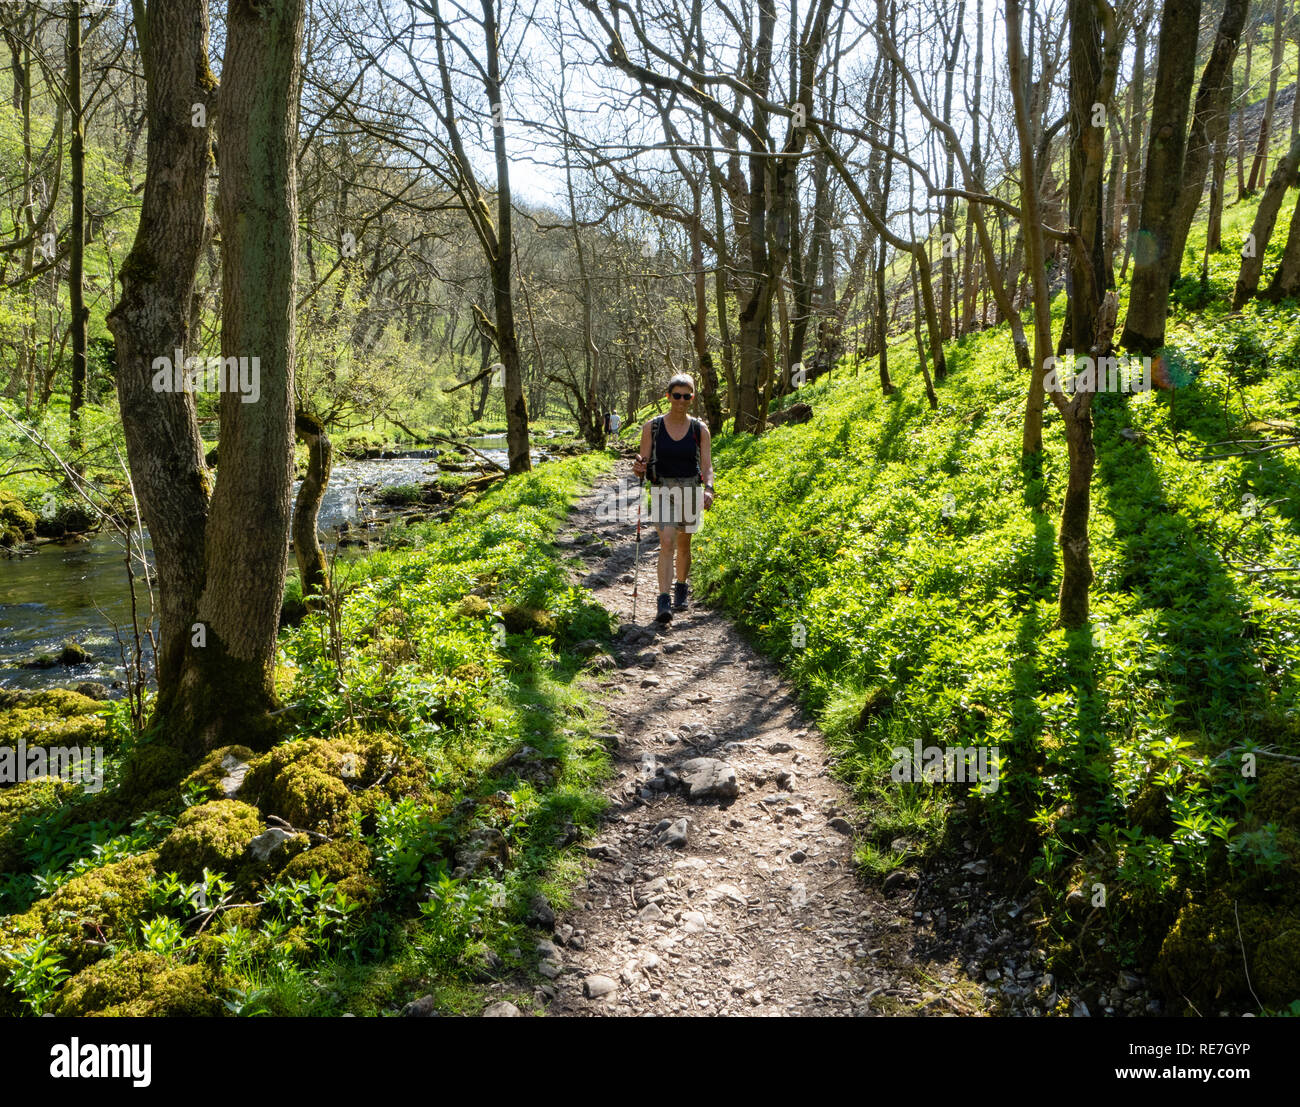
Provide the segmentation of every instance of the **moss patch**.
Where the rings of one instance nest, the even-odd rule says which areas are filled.
[[[248,846],[249,842],[262,831],[262,820],[256,808],[237,800],[217,800],[188,809],[178,819],[176,826],[160,846],[158,860],[159,872],[176,872],[183,880],[192,881],[201,879],[204,867],[214,872],[232,873]]]
[[[212,1017],[221,1013],[220,999],[213,994],[210,974],[202,964],[178,965],[167,958],[149,952],[129,952],[117,954],[83,970],[68,981],[55,999],[53,1013],[59,1016],[83,1016],[87,1015],[145,1017],[170,1016]]]
[[[150,852],[105,866],[73,878],[47,898],[38,901],[25,913],[11,918],[0,935],[0,948],[9,947],[43,935],[51,937],[62,952],[69,956],[71,967],[86,965],[100,954],[103,941],[121,940],[128,936],[145,907],[145,887],[154,870],[157,852]]]
[[[354,813],[369,814],[383,795],[396,800],[409,794],[427,800],[426,773],[422,764],[410,758],[396,739],[357,731],[332,739],[313,738],[285,743],[251,763],[241,794],[257,804],[264,814],[275,814],[296,828],[333,834],[341,830]],[[382,787],[372,787],[383,777]]]
[[[550,614],[543,610],[529,606],[512,604],[502,608],[502,618],[507,630],[512,633],[523,634],[546,635],[554,634],[556,629],[554,620]]]
[[[296,856],[285,865],[279,875],[279,879],[304,880],[314,871],[328,882],[336,883],[347,896],[364,904],[369,904],[378,898],[382,890],[380,882],[369,873],[372,860],[370,849],[361,841],[344,840],[327,843]]]
[[[95,713],[103,710],[103,705],[87,697],[68,690],[56,689],[31,695],[6,697],[9,701],[0,715],[0,745],[15,746],[21,740],[31,744],[73,746],[104,745],[106,736],[105,721]]]
[[[1284,911],[1251,903],[1234,903],[1225,892],[1216,889],[1204,903],[1188,904],[1182,909],[1161,948],[1155,964],[1155,977],[1174,1001],[1183,999],[1206,1017],[1216,1015],[1223,1006],[1254,1008],[1251,986],[1265,1005],[1284,1007],[1300,994],[1300,912]],[[1243,963],[1243,953],[1251,974],[1248,984]]]
[[[250,763],[256,756],[254,751],[244,745],[229,745],[214,750],[205,757],[198,767],[181,781],[181,789],[197,785],[206,789],[209,795],[221,795],[221,782],[228,774],[231,761]]]

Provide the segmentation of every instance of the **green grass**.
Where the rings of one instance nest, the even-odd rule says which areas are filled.
[[[181,787],[173,770],[142,806],[122,783],[122,762],[135,750],[167,752],[134,740],[111,750],[110,786],[92,802],[35,784],[8,790],[0,810],[0,851],[8,862],[0,924],[0,1009],[102,1010],[80,995],[128,953],[151,951],[186,1003],[215,999],[231,1013],[288,1015],[379,1014],[431,991],[442,1010],[476,1013],[489,949],[504,971],[530,975],[536,961],[525,920],[537,893],[562,908],[581,866],[570,844],[592,829],[604,804],[598,790],[609,760],[596,735],[605,720],[580,681],[582,660],[564,651],[567,642],[609,634],[609,615],[569,582],[550,540],[573,497],[610,463],[606,454],[547,463],[526,476],[510,478],[442,524],[406,528],[402,547],[339,567],[343,663],[330,654],[326,614],[314,611],[281,636],[284,697],[294,704],[284,741],[327,739],[339,750],[379,743],[393,753],[400,788],[377,781],[357,794],[364,802],[332,833],[336,843],[357,843],[371,859],[365,872],[310,877],[227,866],[205,896],[230,905],[206,925],[195,903],[197,885],[169,876],[153,851],[170,835],[186,805],[201,805],[213,795],[201,781]],[[50,936],[48,946],[32,946],[32,921],[57,912],[53,889],[106,876],[110,863],[141,863],[155,872],[127,919],[98,923],[109,945],[88,949],[75,931]],[[457,844],[484,830],[499,834],[509,861],[458,880],[449,877]],[[501,766],[503,759],[525,745],[534,751],[524,769]],[[16,726],[29,717],[13,709],[0,717]],[[81,910],[98,919],[102,903],[89,903]],[[263,815],[274,813],[275,801],[262,798]]]
[[[1067,468],[1059,417],[1047,406],[1041,469],[1023,469],[1019,457],[1025,394],[1005,325],[951,344],[937,411],[930,411],[905,341],[892,351],[900,394],[885,400],[871,370],[851,377],[846,367],[798,393],[814,407],[814,421],[753,438],[724,434],[714,440],[720,499],[696,544],[699,588],[731,613],[788,670],[821,723],[867,817],[858,860],[878,874],[916,854],[933,861],[951,841],[974,835],[1002,858],[1003,869],[1036,890],[1045,939],[1064,972],[1110,964],[1153,970],[1166,987],[1200,1000],[1207,979],[1235,1003],[1252,1006],[1238,959],[1205,960],[1219,971],[1192,971],[1191,956],[1221,924],[1216,888],[1269,912],[1244,925],[1255,989],[1276,1007],[1300,994],[1300,962],[1277,927],[1300,924],[1300,812],[1292,803],[1300,777],[1288,763],[1258,754],[1258,776],[1242,776],[1244,752],[1300,753],[1300,582],[1295,574],[1244,574],[1229,561],[1300,565],[1300,462],[1294,450],[1206,461],[1218,442],[1265,435],[1253,419],[1295,424],[1300,407],[1300,315],[1295,304],[1253,304],[1236,316],[1223,303],[1238,261],[1230,249],[1210,259],[1210,291],[1192,312],[1177,297],[1167,343],[1198,368],[1192,386],[1174,393],[1097,397],[1092,526],[1092,627],[1066,633],[1055,624],[1060,562],[1056,533]],[[997,792],[892,781],[893,748],[922,745],[998,747],[1001,763]],[[1107,904],[1081,941],[1084,917],[1064,904],[1070,890],[1108,888]],[[1253,204],[1229,209],[1225,242],[1253,216]],[[1188,252],[1204,244],[1200,227]]]

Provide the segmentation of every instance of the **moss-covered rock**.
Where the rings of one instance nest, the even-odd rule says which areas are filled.
[[[0,546],[11,547],[36,538],[36,516],[19,500],[8,493],[0,490]]]
[[[206,755],[198,767],[181,781],[181,790],[197,785],[206,789],[209,795],[225,798],[232,798],[223,794],[222,784],[240,764],[248,765],[256,756],[255,752],[248,747],[241,745],[228,745],[214,750]]]
[[[556,629],[553,617],[544,610],[524,605],[511,604],[502,609],[502,618],[507,630],[512,633],[542,635],[553,635]]]
[[[103,705],[87,697],[71,691],[57,689],[9,699],[10,705],[0,710],[0,745],[14,747],[21,739],[30,744],[62,746],[104,745],[106,733],[105,720],[96,713],[103,710]]]
[[[1221,888],[1211,893],[1204,902],[1185,904],[1167,935],[1156,959],[1154,977],[1174,1004],[1185,1000],[1207,1017],[1222,1009],[1254,1008],[1253,992],[1266,1005],[1283,1007],[1300,997],[1300,912],[1246,902],[1235,901]]]
[[[151,851],[76,876],[49,896],[36,902],[24,913],[10,918],[0,925],[0,949],[14,947],[41,935],[48,935],[68,960],[69,967],[78,968],[96,959],[106,941],[120,941],[130,934],[144,910],[147,881],[153,876],[157,853]]]
[[[427,774],[422,764],[409,756],[398,739],[356,731],[331,739],[312,738],[285,743],[252,762],[240,793],[267,814],[277,815],[298,829],[336,834],[355,812],[367,816],[384,797],[398,799],[408,795],[427,800]],[[373,787],[383,778],[382,787]]]
[[[858,716],[857,725],[859,732],[866,731],[874,720],[887,714],[892,706],[892,698],[888,690],[881,686],[873,686],[866,691]]]
[[[481,618],[487,616],[492,610],[491,604],[482,597],[474,595],[467,595],[461,600],[456,609],[456,614],[463,618]]]
[[[27,836],[32,820],[44,813],[53,814],[83,794],[80,786],[50,778],[44,778],[0,789],[0,873],[10,873],[22,871],[21,859],[27,851]]]
[[[204,869],[227,874],[234,873],[250,842],[262,831],[262,819],[257,809],[241,801],[224,799],[209,802],[188,809],[178,819],[175,827],[159,847],[158,872],[176,872],[183,880],[192,881],[200,879]]]
[[[132,752],[123,765],[120,786],[114,796],[124,811],[135,812],[155,809],[167,811],[174,810],[180,803],[180,783],[191,766],[182,750],[163,744],[157,743],[140,747]]]
[[[58,1016],[209,1017],[221,1014],[221,1005],[208,970],[201,964],[179,965],[168,958],[147,952],[121,952],[80,971],[66,983],[54,1001],[52,1012]]]
[[[327,881],[334,883],[351,899],[368,905],[377,900],[382,891],[381,882],[369,872],[372,861],[371,851],[363,842],[351,840],[339,840],[327,843],[296,856],[282,868],[278,879],[305,880],[314,871]]]

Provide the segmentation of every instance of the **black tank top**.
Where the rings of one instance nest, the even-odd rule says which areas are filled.
[[[673,440],[664,421],[660,421],[658,438],[655,445],[657,477],[689,478],[698,476],[695,429],[696,420],[692,417],[685,435],[679,440]]]

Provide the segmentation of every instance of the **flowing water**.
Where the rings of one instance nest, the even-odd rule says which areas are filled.
[[[95,681],[112,686],[123,678],[119,636],[128,650],[133,650],[131,602],[124,557],[124,541],[116,535],[102,533],[84,542],[42,545],[26,557],[0,558],[0,687],[48,687]],[[343,523],[352,531],[365,526],[378,514],[374,497],[384,488],[429,482],[439,474],[435,451],[417,451],[415,456],[341,462],[334,466],[318,519],[322,535],[329,544]],[[73,639],[92,655],[92,660],[82,665],[32,669],[21,668],[21,663],[43,654],[58,654],[64,641]],[[469,440],[473,447],[504,468],[507,458],[503,436]],[[148,593],[137,578],[140,629],[148,624]],[[545,456],[534,450],[534,461]]]

